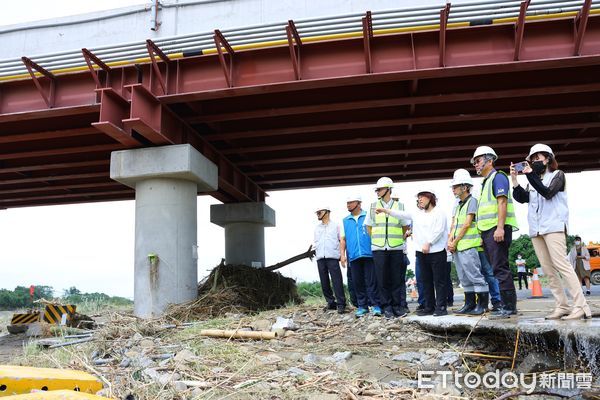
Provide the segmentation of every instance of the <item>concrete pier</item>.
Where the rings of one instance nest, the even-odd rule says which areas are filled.
[[[216,190],[218,185],[218,167],[188,144],[152,148],[118,151],[111,154],[110,178],[136,189],[134,281],[135,316],[145,318],[156,317],[163,313],[168,304],[181,303],[195,299],[197,295],[197,192]]]
[[[211,222],[224,228],[225,232],[225,259],[227,264],[241,264],[250,266],[265,267],[265,256],[264,227],[275,227],[275,211],[263,202],[257,203],[245,203],[214,205],[211,206]]]

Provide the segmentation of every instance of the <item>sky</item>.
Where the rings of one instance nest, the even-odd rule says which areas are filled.
[[[64,289],[74,286],[85,292],[99,292],[133,298],[134,201],[100,203],[8,209],[0,212],[0,288],[12,289],[18,285],[50,285],[58,296]],[[305,251],[312,241],[314,227],[317,222],[314,212],[316,207],[327,204],[332,208],[332,219],[339,221],[347,214],[345,203],[346,197],[357,193],[361,194],[366,204],[376,200],[373,191],[375,180],[369,185],[271,192],[266,203],[276,211],[277,227],[265,228],[266,258],[268,266]],[[600,240],[599,212],[598,201],[600,197],[600,172],[585,172],[577,174],[567,174],[570,211],[570,233],[581,235],[585,241]],[[136,4],[147,3],[139,0],[108,0],[98,1],[66,0],[49,2],[38,0],[23,0],[5,4],[0,15],[0,26],[10,24]],[[219,202],[208,196],[198,196],[198,214],[199,278],[204,277],[224,256],[224,229],[210,223],[209,207]],[[438,193],[440,207],[450,216],[454,201],[449,186],[451,175],[447,180],[397,183],[396,192],[409,211],[416,212],[415,195],[420,190],[431,188]],[[282,274],[301,281],[318,281],[318,274],[315,261],[304,260],[281,269]],[[527,206],[516,204],[516,212],[521,229],[515,234],[527,233]],[[414,267],[414,247],[409,240],[409,256]],[[464,167],[474,173],[466,159]],[[523,148],[523,157],[527,154],[528,148]],[[477,194],[480,180],[476,181]]]

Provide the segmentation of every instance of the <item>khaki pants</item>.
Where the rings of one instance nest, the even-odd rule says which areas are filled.
[[[572,266],[567,259],[566,250],[566,240],[564,232],[557,232],[538,236],[531,239],[536,253],[544,272],[549,278],[550,288],[555,299],[556,304],[556,308],[568,312],[574,312],[582,309],[589,318],[591,315],[591,311],[583,294],[580,288],[580,284]],[[568,290],[569,294],[574,301],[573,307],[569,306],[568,302],[564,289]]]

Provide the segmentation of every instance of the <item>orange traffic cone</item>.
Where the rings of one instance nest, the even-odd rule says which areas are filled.
[[[416,301],[418,297],[417,289],[415,284],[412,289],[410,295],[411,299],[411,303],[413,301]]]
[[[531,285],[531,296],[528,298],[545,298],[547,297],[543,295],[542,288],[537,271],[537,269],[533,269],[533,275]]]

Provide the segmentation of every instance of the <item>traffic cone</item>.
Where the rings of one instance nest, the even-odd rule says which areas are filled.
[[[540,283],[537,271],[537,269],[533,269],[533,275],[531,285],[531,296],[527,298],[545,298],[547,297],[543,295],[541,283]]]
[[[411,293],[410,292],[411,301],[416,301],[418,297],[418,295],[417,291],[415,287],[413,287]]]

